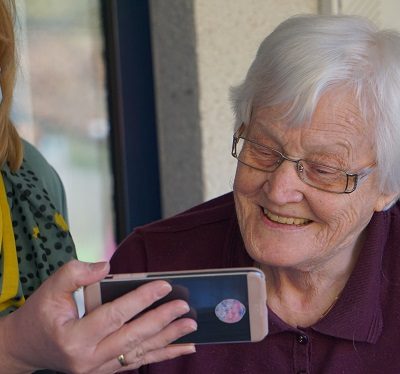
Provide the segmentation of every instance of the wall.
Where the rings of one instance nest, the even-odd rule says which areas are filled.
[[[316,13],[318,9],[318,0],[150,0],[156,99],[159,141],[163,212],[164,216],[168,216],[231,190],[236,163],[230,154],[233,129],[233,115],[231,111],[229,99],[229,88],[242,80],[256,52],[259,43],[282,21],[292,15],[302,13]]]

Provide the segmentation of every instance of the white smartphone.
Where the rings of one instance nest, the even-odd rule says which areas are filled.
[[[209,269],[205,270],[147,273],[117,274],[108,276],[103,280],[84,288],[84,299],[86,314],[102,304],[109,302],[146,283],[160,279],[167,281],[172,285],[173,289],[170,294],[155,303],[147,309],[155,308],[165,302],[177,299],[182,299],[188,302],[191,311],[183,316],[195,319],[198,325],[198,330],[179,339],[173,343],[193,343],[200,344],[215,343],[256,342],[261,340],[268,334],[268,322],[266,300],[266,288],[264,272],[256,268],[228,268],[226,269]]]

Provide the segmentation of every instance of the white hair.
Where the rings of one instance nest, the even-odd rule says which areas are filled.
[[[349,87],[354,91],[365,121],[374,124],[376,128],[376,156],[382,192],[400,192],[400,34],[391,30],[380,30],[369,20],[356,16],[335,16],[301,15],[290,18],[279,25],[261,44],[254,60],[243,82],[231,90],[231,96],[236,119],[236,126],[249,123],[252,109],[282,104],[287,105],[287,111],[284,116],[295,127],[309,122],[321,96],[329,89],[338,86]]]

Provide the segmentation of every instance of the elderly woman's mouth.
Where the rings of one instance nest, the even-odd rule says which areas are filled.
[[[304,225],[308,224],[312,221],[304,218],[279,216],[270,212],[265,208],[263,208],[264,215],[268,217],[271,221],[283,224],[292,225]]]

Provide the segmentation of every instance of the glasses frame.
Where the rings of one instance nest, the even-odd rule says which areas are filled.
[[[241,163],[249,167],[263,172],[272,173],[277,170],[282,163],[286,160],[296,164],[296,171],[299,178],[302,182],[312,187],[325,192],[340,194],[349,194],[353,192],[361,185],[361,181],[371,173],[376,166],[376,162],[373,163],[357,172],[350,172],[332,167],[327,165],[317,163],[304,159],[295,159],[291,158],[277,150],[258,143],[241,135],[243,132],[245,127],[243,123],[233,136],[231,155]],[[302,161],[323,166],[342,173],[346,176],[346,186],[342,192],[328,190],[314,185],[303,179],[302,176],[303,168]],[[276,161],[276,167],[272,170],[261,169],[248,164],[239,159],[237,152],[237,145],[240,139],[246,141],[273,152],[281,157]],[[353,188],[348,190],[350,180],[353,180]]]

